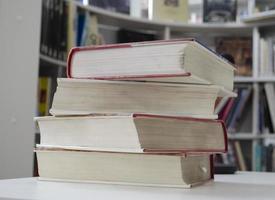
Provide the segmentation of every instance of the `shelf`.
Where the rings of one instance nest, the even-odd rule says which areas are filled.
[[[256,77],[258,78],[250,77],[238,77],[238,76],[234,78],[234,82],[237,83],[244,83],[259,82],[275,82],[275,76],[271,77]]]
[[[99,8],[92,6],[87,6],[80,4],[82,3],[75,2],[75,5],[79,8],[81,8],[97,15],[100,24],[108,25],[113,27],[117,27],[137,30],[146,30],[163,31],[167,28],[170,28],[171,31],[175,31],[203,33],[213,33],[218,34],[216,33],[227,34],[239,34],[244,35],[251,34],[253,26],[241,22],[237,23],[222,23],[216,24],[210,23],[192,24],[188,23],[168,22],[159,21],[144,19],[142,18],[132,17],[128,15],[109,11]]]
[[[255,135],[251,133],[228,133],[228,139],[233,140],[256,140],[260,139],[273,138],[275,139],[275,133],[268,133]]]
[[[68,64],[64,61],[59,60],[42,54],[39,55],[41,56],[39,56],[41,60],[48,62],[48,63],[63,67],[66,67],[67,65]]]
[[[259,25],[270,25],[275,24],[275,10],[269,10],[271,11],[260,12],[244,18],[243,19],[242,21],[246,23],[251,23]]]
[[[258,139],[258,135],[255,135],[251,133],[228,133],[228,139],[233,140],[249,140]]]

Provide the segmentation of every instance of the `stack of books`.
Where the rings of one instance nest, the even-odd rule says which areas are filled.
[[[40,129],[41,137],[41,143],[36,149],[40,179],[47,180],[60,180],[145,185],[169,186],[174,187],[190,187],[213,179],[213,153],[227,152],[227,136],[226,129],[222,121],[216,120],[214,109],[219,97],[236,95],[232,92],[233,84],[234,67],[226,61],[196,41],[191,39],[179,40],[159,41],[88,47],[76,47],[71,50],[68,60],[68,78],[58,79],[58,85],[50,112],[53,116],[36,118]]]

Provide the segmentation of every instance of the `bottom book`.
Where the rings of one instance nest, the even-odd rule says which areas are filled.
[[[181,187],[190,188],[190,187],[207,181],[213,179],[213,160],[212,155],[200,155],[166,154],[140,153],[110,152],[88,151],[42,148],[37,148],[36,151],[37,155],[39,176],[41,180],[75,181],[120,184],[152,186]]]

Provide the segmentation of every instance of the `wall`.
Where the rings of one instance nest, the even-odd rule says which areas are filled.
[[[39,52],[41,9],[41,0],[30,0],[26,1],[8,0],[0,0],[0,90],[0,178],[7,178],[26,177],[32,175],[33,161],[34,129],[34,124],[33,120],[36,110],[36,101],[37,87]]]

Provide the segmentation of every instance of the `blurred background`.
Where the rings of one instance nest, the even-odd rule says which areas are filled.
[[[275,136],[274,132],[275,120],[275,1],[271,0],[147,0],[85,0],[81,1],[57,0],[0,0],[0,93],[0,179],[32,176],[36,174],[36,163],[33,151],[35,144],[39,143],[40,137],[39,131],[36,127],[33,118],[37,116],[48,116],[56,86],[56,77],[66,77],[66,61],[69,50],[74,46],[81,46],[170,39],[188,37],[194,38],[225,57],[236,65],[235,88],[238,97],[234,99],[224,98],[217,102],[215,111],[228,127],[229,153],[216,156],[216,162],[235,165],[239,170],[250,171],[275,171]]]

